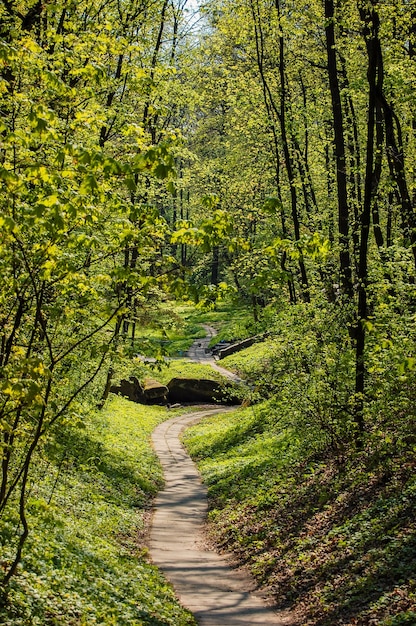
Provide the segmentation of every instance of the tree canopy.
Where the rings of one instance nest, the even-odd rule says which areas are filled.
[[[38,449],[68,425],[82,422],[83,412],[105,400],[123,356],[131,354],[136,332],[166,298],[189,298],[212,307],[225,293],[252,308],[254,329],[273,329],[273,317],[286,311],[293,332],[310,338],[310,355],[297,362],[293,375],[316,373],[315,400],[320,407],[315,425],[319,431],[359,450],[374,433],[385,440],[401,415],[401,434],[414,423],[416,220],[416,103],[416,6],[413,1],[361,0],[207,0],[198,7],[184,0],[111,0],[39,2],[4,0],[0,3],[0,233],[0,446],[1,454],[0,513],[16,516],[19,529],[4,567],[4,588],[16,572],[29,531],[26,511],[27,489]]]

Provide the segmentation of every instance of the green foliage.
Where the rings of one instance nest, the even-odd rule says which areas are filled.
[[[0,608],[0,620],[12,626],[27,624],[114,624],[158,626],[162,624],[189,625],[195,622],[178,604],[171,588],[146,558],[145,540],[151,498],[162,485],[162,472],[150,444],[150,434],[154,427],[167,417],[166,409],[159,407],[144,407],[113,396],[102,412],[91,414],[81,427],[69,426],[59,431],[37,455],[28,507],[31,523],[36,529],[29,538],[26,555],[19,568],[19,574],[10,585],[7,606]],[[8,535],[14,534],[14,518],[6,516],[1,519],[2,550],[5,557],[9,549]]]
[[[414,452],[412,447],[391,449],[388,462],[370,445],[361,456],[349,451],[340,465],[339,455],[328,450],[306,454],[303,437],[309,437],[306,424],[302,432],[292,430],[292,406],[284,410],[277,400],[240,410],[226,416],[216,416],[193,427],[183,435],[186,446],[197,460],[211,499],[209,522],[211,539],[222,549],[233,552],[236,558],[247,565],[259,582],[268,587],[279,608],[301,610],[303,623],[322,625],[378,623],[382,624],[411,623],[415,608],[415,505]]]
[[[180,378],[203,379],[215,380],[219,382],[223,382],[227,379],[218,372],[214,370],[211,366],[195,363],[181,359],[176,359],[170,361],[165,364],[158,367],[156,371],[150,369],[149,372],[162,383],[167,384],[171,379],[176,377]]]
[[[220,328],[217,340],[239,339],[267,331],[267,340],[224,362],[249,380],[252,402],[267,398],[271,406],[252,412],[263,431],[243,417],[243,432],[222,433],[227,444],[248,445],[240,474],[260,475],[257,457],[280,455],[291,468],[301,453],[308,460],[333,455],[333,462],[351,469],[350,441],[365,451],[376,474],[383,465],[397,475],[398,458],[406,459],[415,442],[415,291],[414,142],[415,15],[410,2],[236,2],[209,0],[200,10],[206,25],[189,37],[183,2],[134,2],[28,3],[24,1],[0,6],[1,165],[0,170],[0,452],[1,456],[0,511],[8,520],[3,567],[7,581],[16,570],[31,510],[43,510],[42,498],[30,499],[43,444],[63,455],[63,440],[97,401],[110,379],[131,371],[130,357],[142,352],[162,361],[164,355],[180,355],[201,332],[198,322],[209,320]],[[168,292],[193,298],[200,308],[185,325],[161,304]],[[323,491],[313,481],[298,488],[311,489],[313,506],[333,502],[331,487]],[[268,553],[255,568],[259,575],[278,564],[279,555]],[[236,459],[223,460],[224,483],[230,486]],[[370,590],[376,576],[367,567],[360,590]],[[153,488],[145,476],[135,476],[143,493]],[[170,372],[206,370],[175,363]],[[80,459],[91,443],[77,435]],[[316,601],[328,597],[323,574]],[[413,609],[403,606],[394,618],[406,620]],[[118,469],[121,480],[128,478],[130,462]],[[369,521],[361,510],[356,519],[365,526]],[[136,359],[133,366],[141,374],[145,366]],[[102,448],[97,448],[88,458],[101,458]],[[301,502],[300,508],[310,520],[310,509]],[[263,415],[280,415],[276,423]],[[324,18],[334,5],[334,18]],[[294,563],[302,559],[294,549]]]
[[[216,303],[215,308],[203,306],[203,303],[190,313],[188,318],[191,323],[209,324],[217,330],[217,334],[211,339],[210,344],[211,347],[221,340],[230,341],[244,339],[267,330],[274,312],[271,309],[265,310],[257,323],[253,319],[252,312],[245,303],[240,302],[228,293],[228,296]]]
[[[191,345],[195,339],[205,336],[206,332],[199,324],[186,320],[176,312],[176,304],[170,301],[168,307],[164,302],[161,306],[154,302],[151,310],[142,313],[140,326],[136,324],[133,340],[131,326],[126,341],[130,343],[129,351],[131,355],[144,354],[149,357],[176,357],[182,355]]]
[[[175,176],[175,151],[179,144],[179,132],[173,130],[162,113],[166,82],[172,80],[171,55],[158,55],[157,23],[174,19],[163,12],[163,2],[155,2],[140,20],[142,9],[133,2],[120,6],[94,2],[65,6],[58,3],[29,6],[24,2],[17,7],[12,3],[0,9],[1,46],[2,154],[0,173],[0,270],[3,278],[0,299],[0,453],[3,460],[0,481],[0,511],[16,506],[15,491],[19,491],[25,504],[36,448],[60,425],[77,421],[77,403],[98,400],[105,386],[101,373],[107,360],[122,361],[123,343],[120,337],[121,323],[146,301],[151,302],[169,287],[166,277],[172,267],[172,257],[160,254],[171,233],[155,198],[169,198],[168,188]],[[16,535],[16,558],[3,561],[5,585],[16,570],[27,529],[25,507],[20,507],[20,528]],[[163,128],[156,139],[152,120],[156,115]],[[155,99],[160,109],[152,109]]]
[[[250,383],[254,391],[253,398],[273,397],[284,414],[290,416],[291,423],[307,447],[317,450],[322,446],[342,447],[350,438],[354,428],[352,420],[352,399],[354,394],[353,369],[353,352],[350,346],[347,327],[342,328],[338,308],[325,307],[321,310],[304,304],[291,307],[279,315],[269,327],[270,337],[243,351],[225,358],[223,364],[238,373]]]
[[[402,612],[394,617],[383,621],[381,626],[410,626],[415,623],[416,617],[416,612],[412,611],[405,611],[407,612]]]

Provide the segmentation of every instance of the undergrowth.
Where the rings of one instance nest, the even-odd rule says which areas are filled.
[[[30,534],[18,575],[12,579],[6,605],[0,609],[0,622],[9,626],[50,625],[59,626],[89,626],[93,624],[137,626],[182,626],[194,624],[193,617],[179,606],[171,588],[155,567],[149,564],[144,542],[152,497],[162,485],[161,469],[151,448],[149,438],[154,427],[166,418],[166,408],[137,405],[118,397],[111,397],[104,410],[90,416],[81,428],[66,428],[51,439],[36,460],[37,468],[28,501]],[[3,518],[0,523],[3,558],[7,558],[7,546],[13,545],[18,527],[16,519]]]
[[[184,305],[180,307],[170,302],[168,306],[159,307],[158,315],[136,329],[134,339],[131,335],[131,328],[129,331],[130,350],[131,354],[141,353],[157,357],[168,356],[182,356],[189,348],[192,344],[194,340],[205,336],[205,331],[200,324],[187,313],[188,308]]]
[[[239,410],[231,414],[216,416],[193,427],[185,435],[185,442],[193,457],[197,459],[204,481],[208,484],[210,500],[209,529],[211,540],[221,549],[233,552],[240,562],[248,565],[259,584],[267,588],[278,608],[292,610],[299,626],[374,625],[385,626],[414,625],[416,612],[416,491],[415,456],[412,447],[390,448],[389,453],[382,453],[370,438],[364,451],[344,450],[344,459],[324,445],[312,454],[275,402],[269,402]]]
[[[203,308],[197,309],[185,309],[181,312],[186,316],[187,323],[191,325],[196,324],[207,324],[216,329],[217,335],[213,337],[210,343],[211,347],[221,340],[230,342],[247,338],[262,332],[267,329],[268,319],[266,315],[256,322],[254,321],[252,313],[247,306],[237,302],[231,301],[220,301],[213,309],[209,310]]]

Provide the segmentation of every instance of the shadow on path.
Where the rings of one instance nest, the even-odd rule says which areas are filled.
[[[224,558],[204,547],[202,533],[207,511],[206,489],[201,482],[197,469],[183,447],[179,438],[183,429],[208,416],[234,409],[223,407],[199,409],[194,413],[175,417],[159,425],[153,433],[153,444],[164,469],[165,479],[165,489],[157,496],[149,544],[150,554],[153,561],[164,573],[173,585],[182,604],[194,614],[200,626],[212,626],[267,625],[282,626],[290,624],[289,618],[279,617],[254,590],[254,584],[245,574],[230,567]]]

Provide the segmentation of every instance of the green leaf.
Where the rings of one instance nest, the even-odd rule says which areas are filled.
[[[79,190],[80,194],[84,195],[93,194],[97,192],[99,188],[98,189],[98,184],[96,179],[93,174],[87,174],[84,178],[80,186]]]
[[[125,183],[127,188],[130,192],[135,193],[137,190],[137,186],[135,181],[132,177],[129,177],[125,178]]]
[[[263,211],[270,214],[275,214],[283,208],[283,206],[281,200],[277,197],[271,196],[267,198],[266,198],[262,207]]]
[[[169,175],[171,168],[165,164],[163,163],[159,163],[154,170],[154,173],[158,179],[166,179]]]

